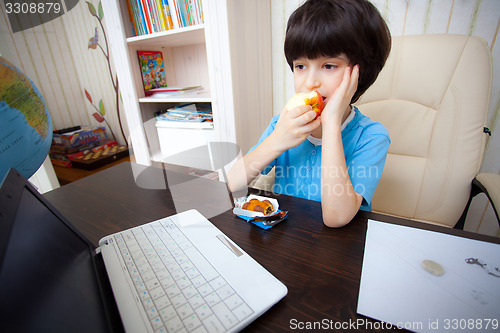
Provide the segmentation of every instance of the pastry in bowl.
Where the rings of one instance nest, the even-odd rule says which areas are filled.
[[[264,200],[252,199],[251,200],[243,204],[242,209],[248,210],[256,212],[263,213],[264,215],[268,215],[272,213],[273,213],[273,207],[272,203],[268,200]]]

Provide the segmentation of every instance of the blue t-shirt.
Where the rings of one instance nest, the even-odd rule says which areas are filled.
[[[372,198],[380,179],[387,155],[390,139],[388,132],[383,125],[372,120],[363,114],[355,107],[354,117],[342,131],[342,138],[345,158],[349,176],[354,189],[358,193],[364,198],[360,209],[371,211],[372,207]],[[261,173],[266,174],[275,166],[275,181],[273,191],[279,193],[317,201],[321,201],[321,166],[322,146],[313,144],[308,139],[299,145],[286,151],[267,166]],[[276,126],[279,115],[273,117],[269,125],[262,135],[258,143],[250,151],[252,150],[269,136]],[[332,173],[343,172],[332,167],[323,171]],[[347,189],[343,186],[336,189],[329,189],[335,193]]]

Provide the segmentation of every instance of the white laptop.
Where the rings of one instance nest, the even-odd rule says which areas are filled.
[[[114,331],[141,332],[236,332],[245,327],[286,295],[288,289],[197,211],[191,210],[102,238],[97,249],[77,230],[18,173],[12,170],[2,184],[0,195],[0,322],[5,331],[96,332]]]
[[[382,321],[378,327],[391,328],[402,328],[416,332],[498,332],[500,325],[500,240],[491,237],[489,242],[405,226],[369,220],[366,238],[358,301],[357,313]]]

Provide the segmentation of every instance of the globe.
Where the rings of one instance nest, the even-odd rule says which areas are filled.
[[[52,138],[53,125],[45,102],[41,93],[29,78],[3,57],[0,57],[0,183],[8,172],[10,168],[14,168],[26,178],[31,177],[39,168],[45,159],[49,151]]]

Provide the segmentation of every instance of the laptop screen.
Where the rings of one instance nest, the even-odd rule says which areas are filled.
[[[74,232],[25,186],[21,193],[13,194],[12,205],[6,205],[3,200],[0,210],[1,223],[0,232],[11,232],[7,238],[5,234],[1,237],[3,243],[0,248],[4,250],[0,263],[0,320],[3,330],[11,332],[89,332],[108,331],[107,323],[98,285],[90,248],[87,243]],[[7,214],[7,209],[16,210],[15,214]],[[0,195],[9,195],[3,187]],[[8,176],[2,187],[10,180]],[[4,216],[10,216],[7,220]]]

